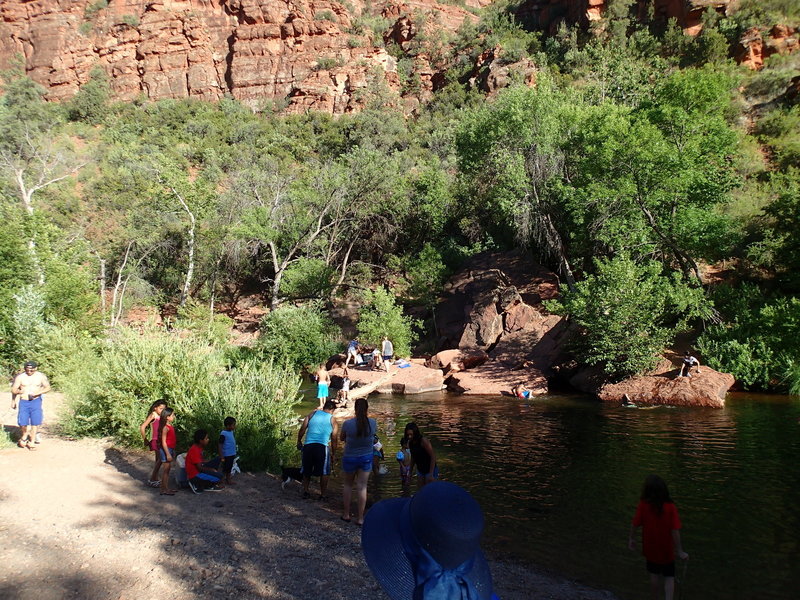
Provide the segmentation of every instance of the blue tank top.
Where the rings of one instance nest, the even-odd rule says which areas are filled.
[[[236,455],[237,451],[235,439],[233,431],[227,430],[221,430],[220,435],[224,440],[222,447],[223,456],[232,456]]]
[[[317,443],[325,445],[329,443],[333,429],[332,415],[323,411],[316,410],[309,419],[306,434],[306,444]]]

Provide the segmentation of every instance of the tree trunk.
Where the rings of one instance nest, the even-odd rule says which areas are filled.
[[[179,304],[180,308],[184,306],[188,297],[193,276],[194,266],[195,244],[195,239],[196,219],[188,205],[175,188],[171,188],[174,194],[189,217],[190,221],[190,227],[188,233],[188,241],[187,245],[188,263],[184,285],[181,294]]]

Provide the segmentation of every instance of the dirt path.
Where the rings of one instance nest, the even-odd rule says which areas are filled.
[[[279,481],[266,474],[242,474],[237,484],[219,493],[194,494],[183,491],[171,498],[143,485],[152,463],[150,453],[116,449],[110,440],[70,440],[54,436],[52,428],[44,427],[44,439],[36,451],[15,448],[0,450],[0,468],[4,481],[0,496],[0,597],[6,600],[95,599],[142,600],[192,599],[201,595],[212,598],[258,598],[306,600],[387,599],[368,572],[360,548],[360,528],[337,519],[338,497],[327,503],[300,499],[297,485],[282,490]],[[557,598],[567,600],[610,600],[615,597],[606,592],[592,590],[509,563],[491,561],[496,592],[502,600]],[[64,398],[51,392],[46,399],[46,419],[51,419]]]

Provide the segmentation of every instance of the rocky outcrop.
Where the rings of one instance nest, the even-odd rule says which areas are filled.
[[[735,381],[733,375],[718,372],[705,366],[701,367],[700,373],[694,373],[689,377],[679,377],[679,370],[668,361],[662,361],[661,365],[651,374],[628,379],[619,383],[602,385],[597,396],[604,402],[622,403],[626,395],[635,405],[653,405],[694,406],[720,408],[724,407],[726,394]]]
[[[382,370],[371,370],[366,367],[349,367],[348,372],[353,392],[358,396],[358,390],[366,386],[375,386],[371,389],[378,393],[400,394],[409,395],[444,390],[444,377],[441,370],[425,367],[423,359],[412,359],[408,367],[402,368],[392,365],[388,368],[391,376],[387,377],[387,372]],[[331,365],[330,371],[333,389],[340,389],[344,369],[340,366]]]
[[[509,56],[499,45],[481,53],[476,60],[473,68],[467,79],[470,86],[491,95],[517,81],[521,82],[530,87],[535,86],[538,69],[533,61],[528,58],[516,60]]]
[[[793,53],[800,49],[800,40],[796,29],[783,25],[776,25],[768,31],[758,27],[752,27],[745,32],[734,50],[734,56],[738,62],[754,70],[758,70],[762,68],[766,59],[770,56],[776,54],[784,55]]]
[[[442,370],[445,375],[466,370],[475,368],[480,366],[489,360],[489,356],[484,351],[477,348],[466,348],[464,349],[455,349],[442,351],[433,356],[425,363],[428,368]]]
[[[514,385],[523,384],[535,394],[547,393],[547,379],[552,364],[561,359],[567,328],[562,318],[547,313],[542,302],[558,295],[558,278],[539,265],[522,251],[509,252],[485,252],[472,257],[459,272],[454,275],[445,287],[442,302],[437,306],[436,315],[441,347],[450,348],[434,356],[428,364],[445,370],[447,388],[460,393],[488,395],[509,394]]]
[[[525,0],[517,9],[517,15],[522,21],[549,33],[555,33],[561,23],[576,24],[585,27],[602,19],[608,6],[608,0]],[[734,4],[736,0],[637,0],[636,7],[640,19],[646,19],[652,9],[653,20],[664,22],[674,17],[688,35],[696,35],[702,28],[701,18],[704,13],[709,7],[723,14]]]
[[[166,98],[196,98],[214,101],[229,95],[256,109],[273,100],[286,112],[320,111],[337,114],[358,110],[364,103],[369,82],[378,77],[394,90],[401,88],[394,58],[373,43],[374,32],[353,27],[353,19],[365,11],[362,2],[347,3],[353,13],[340,2],[325,0],[108,0],[41,0],[0,3],[0,68],[6,68],[17,54],[23,56],[26,73],[46,88],[48,100],[70,99],[89,78],[90,70],[100,65],[108,74],[115,99],[130,100],[142,95],[154,100]],[[439,25],[455,30],[465,18],[477,19],[464,8],[428,2],[399,5],[398,13],[408,14],[420,5],[437,15]]]

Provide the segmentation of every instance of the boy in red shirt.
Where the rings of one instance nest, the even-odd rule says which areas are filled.
[[[209,436],[207,430],[199,429],[193,434],[194,443],[187,453],[185,467],[189,485],[193,492],[197,494],[203,491],[221,491],[219,484],[223,477],[222,473],[217,470],[220,463],[219,458],[207,462],[203,462],[203,451],[209,442]]]
[[[632,522],[629,539],[629,549],[636,550],[635,532],[638,527],[642,527],[642,539],[643,553],[646,559],[646,567],[650,575],[652,597],[656,599],[662,578],[666,600],[672,600],[674,595],[675,575],[675,552],[683,560],[688,560],[688,554],[683,551],[680,536],[681,525],[676,506],[671,499],[665,482],[658,475],[649,475],[644,484],[637,510]]]

